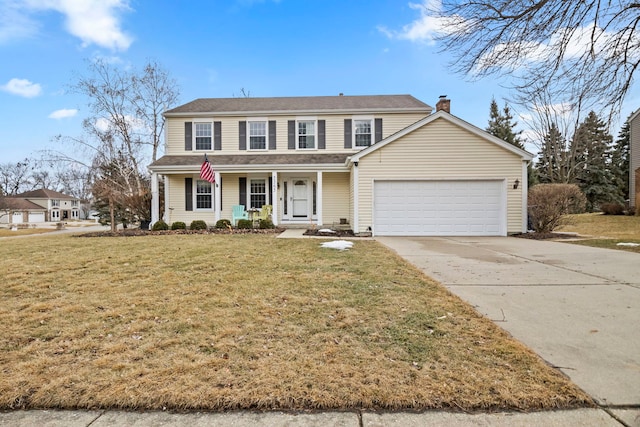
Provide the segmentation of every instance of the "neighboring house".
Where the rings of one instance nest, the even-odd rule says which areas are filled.
[[[26,192],[13,196],[8,196],[0,199],[0,223],[31,223],[54,222],[73,220],[78,220],[80,217],[80,207],[79,200],[71,196],[55,191],[43,189]]]
[[[12,224],[35,223],[40,223],[45,222],[46,213],[46,209],[26,199],[15,197],[0,197],[0,224]]]
[[[450,114],[450,101],[442,96],[433,115],[430,106],[409,95],[341,96],[318,97],[199,99],[166,112],[165,155],[149,166],[152,176],[152,223],[160,219],[158,179],[164,179],[165,196],[163,218],[166,222],[203,220],[212,225],[219,219],[231,219],[233,205],[244,205],[246,209],[272,205],[272,220],[278,226],[329,226],[347,222],[356,234],[391,235],[503,235],[526,231],[527,164],[533,156]],[[200,169],[206,154],[215,172],[215,184],[200,179]]]
[[[629,179],[629,192],[630,206],[636,206],[636,214],[640,215],[640,208],[637,201],[640,196],[640,116],[640,109],[638,109],[631,117],[629,121],[630,125],[630,134]]]

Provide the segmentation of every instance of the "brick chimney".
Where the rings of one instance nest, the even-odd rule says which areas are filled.
[[[445,95],[441,95],[436,105],[436,112],[441,111],[441,110],[450,113],[450,100],[446,98],[448,97]]]

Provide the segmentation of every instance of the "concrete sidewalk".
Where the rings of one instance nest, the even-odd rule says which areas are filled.
[[[376,238],[422,270],[425,274],[439,281],[517,339],[527,345],[553,366],[558,368],[595,399],[597,403],[622,419],[629,425],[640,426],[640,266],[640,254],[588,247],[559,242],[541,241],[504,237],[426,238],[400,237]]]

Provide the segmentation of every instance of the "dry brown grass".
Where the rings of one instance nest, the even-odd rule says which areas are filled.
[[[374,241],[360,241],[348,252],[320,248],[317,240],[285,240],[263,235],[195,235],[116,238],[78,238],[65,235],[3,240],[0,246],[1,301],[0,310],[0,408],[45,408],[208,409],[422,409],[431,408],[536,410],[590,405],[590,399],[563,376],[456,297]]]
[[[11,230],[7,228],[0,228],[0,237],[12,237],[25,235],[42,234],[54,231],[56,230],[53,228],[28,228],[15,230]]]
[[[608,215],[604,215],[600,213],[590,213],[590,214],[568,215],[569,224],[557,229],[560,232],[574,232],[586,237],[586,240],[576,241],[572,243],[605,248],[623,250],[640,253],[640,247],[618,246],[618,243],[640,243],[640,216]]]

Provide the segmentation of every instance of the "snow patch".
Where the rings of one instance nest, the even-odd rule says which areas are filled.
[[[330,229],[324,228],[323,229],[319,229],[318,232],[319,233],[330,233],[334,234],[337,232],[335,231]]]
[[[640,246],[640,243],[634,243],[620,242],[622,243],[617,243],[617,246],[636,247]]]
[[[341,240],[337,240],[333,241],[327,242],[321,244],[321,247],[341,250],[345,250],[349,249],[353,246],[353,242]]]

